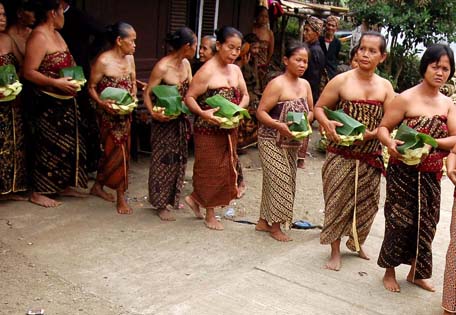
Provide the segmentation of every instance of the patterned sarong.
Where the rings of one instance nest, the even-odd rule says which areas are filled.
[[[383,169],[383,163],[381,159],[381,148],[379,140],[375,139],[347,147],[340,146],[334,143],[330,142],[327,149],[328,153],[322,169],[323,191],[325,203],[325,212],[324,225],[320,237],[321,244],[330,244],[344,236],[350,236],[346,244],[351,251],[358,251],[360,246],[365,242],[378,209],[381,173]],[[383,116],[383,107],[381,102],[373,100],[358,100],[356,101],[341,101],[338,105],[344,112],[365,125],[370,130],[377,128]]]
[[[186,167],[188,156],[188,140],[187,142],[188,130],[187,121],[185,115],[181,115],[177,118],[168,122],[151,121],[151,157],[149,173],[149,200],[152,205],[159,209],[164,209],[168,204],[177,209],[179,205],[179,199],[182,192]],[[184,97],[188,88],[188,81],[186,80],[178,86],[179,93]]]
[[[205,208],[211,208],[228,205],[230,201],[236,198],[238,193],[238,174],[237,169],[238,159],[236,151],[237,143],[237,129],[222,129],[217,126],[212,125],[203,120],[199,117],[196,117],[194,129],[195,160],[193,174],[193,189],[192,198]],[[235,88],[220,88],[218,89],[210,89],[198,99],[200,107],[204,110],[210,107],[203,102],[208,97],[218,94],[223,96],[235,104],[239,104],[241,99],[239,90]]]
[[[20,94],[16,100],[0,103],[0,194],[7,194],[26,190],[27,186],[26,173],[26,161],[25,154],[24,131],[22,116],[22,110],[20,104]],[[11,52],[0,56],[0,66],[10,64],[17,65],[17,60]]]
[[[368,235],[377,212],[380,194],[380,185],[381,171],[355,159],[347,159],[340,155],[329,152],[324,163],[322,168],[323,186],[323,191],[325,202],[325,209],[324,226],[320,236],[320,240],[321,244],[330,244],[344,236],[350,236],[346,244],[350,250],[356,251],[352,226],[354,218],[354,208],[356,202],[356,228],[359,244],[362,245],[365,241]],[[357,197],[355,201],[355,187],[356,165],[358,162],[358,174]]]
[[[378,260],[378,266],[385,268],[392,268],[402,264],[410,264],[416,259],[416,267],[414,278],[419,279],[426,279],[432,277],[432,242],[435,235],[437,224],[439,220],[440,200],[441,189],[440,184],[443,163],[442,161],[447,152],[438,149],[432,151],[428,157],[417,166],[410,166],[391,158],[387,171],[386,198],[384,210],[385,218],[385,234]],[[426,133],[436,138],[443,138],[448,136],[448,130],[446,124],[446,117],[436,116],[429,118],[422,116],[404,120],[409,126],[420,132]]]
[[[126,191],[128,187],[128,175],[130,159],[130,151],[131,139],[130,135],[131,129],[131,114],[127,115],[113,115],[100,108],[99,115],[100,141],[102,145],[102,154],[98,166],[98,171],[96,181],[102,185],[110,188],[116,190]],[[130,74],[123,77],[116,77],[104,76],[98,83],[96,89],[99,94],[107,87],[112,87],[121,88],[131,92],[133,87]]]
[[[35,192],[43,194],[52,193],[57,193],[71,186],[76,187],[87,188],[86,159],[85,145],[80,136],[79,130],[80,118],[77,102],[74,98],[61,99],[49,95],[39,90],[35,90],[36,110],[35,133],[35,156],[32,174],[32,187]],[[38,70],[48,77],[59,78],[59,69],[75,65],[74,61],[68,50],[45,55]],[[59,91],[48,90],[55,95]]]
[[[446,258],[446,264],[445,269],[443,289],[442,308],[449,312],[456,313],[456,197],[454,200],[452,211],[452,216],[450,228],[450,242],[447,253]]]

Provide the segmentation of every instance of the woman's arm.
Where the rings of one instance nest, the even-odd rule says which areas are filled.
[[[47,52],[46,38],[41,32],[32,32],[26,46],[26,53],[23,68],[23,73],[25,78],[35,84],[43,87],[48,86],[56,88],[65,94],[72,95],[76,94],[77,85],[70,82],[71,78],[62,78],[56,79],[48,77],[39,72],[38,69]]]
[[[287,124],[274,119],[269,115],[269,111],[276,106],[280,99],[281,93],[284,87],[281,83],[280,76],[270,82],[266,87],[264,91],[257,110],[256,115],[257,119],[263,124],[268,127],[272,128],[277,129],[282,136],[292,138],[293,136],[290,131]]]
[[[107,112],[114,115],[118,113],[111,107],[115,102],[111,100],[101,100],[96,90],[97,85],[103,77],[105,70],[105,66],[102,61],[104,58],[102,54],[95,62],[92,66],[91,71],[90,77],[88,85],[88,90],[89,94],[93,100],[95,100],[98,105]]]
[[[239,67],[235,67],[238,74],[238,78],[240,93],[241,91],[242,98],[239,104],[239,106],[243,108],[247,108],[249,104],[250,99],[247,87],[241,70]]]
[[[384,104],[384,115],[380,124],[377,131],[377,137],[382,144],[386,146],[391,157],[400,158],[401,154],[397,150],[397,146],[403,143],[402,141],[391,138],[390,134],[393,129],[404,119],[407,109],[407,105],[408,101],[403,95],[399,95],[391,101]]]
[[[153,106],[151,95],[153,87],[159,85],[166,73],[166,66],[159,61],[153,68],[147,85],[143,93],[143,97],[146,107],[154,120],[160,121],[162,122],[166,122],[170,120],[170,118],[160,112],[153,112]]]
[[[305,82],[306,91],[307,95],[307,102],[309,110],[307,117],[310,124],[313,122],[314,118],[314,108],[312,91],[310,85],[307,81],[303,79]]]
[[[132,55],[130,56],[126,56],[128,57],[131,71],[131,78],[133,87],[132,92],[132,96],[135,98],[137,98],[137,93],[138,91],[136,79],[136,72],[134,56]]]

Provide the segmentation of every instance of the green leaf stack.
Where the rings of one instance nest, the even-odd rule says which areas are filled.
[[[112,105],[113,109],[117,110],[120,115],[125,115],[131,113],[137,106],[136,102],[129,92],[124,89],[111,87],[107,87],[101,92],[100,97],[103,100],[112,100],[116,103]]]
[[[14,100],[19,93],[20,93],[22,89],[22,85],[19,81],[16,71],[15,67],[11,64],[8,65],[0,66],[0,94],[3,96],[0,98],[0,102],[4,102]]]
[[[167,116],[177,118],[181,114],[190,114],[190,111],[187,106],[183,103],[182,98],[180,94],[176,85],[158,85],[152,88],[153,93],[156,97],[156,105],[165,109],[163,113]]]
[[[219,108],[219,110],[213,114],[220,118],[221,123],[220,127],[226,129],[236,128],[239,124],[239,121],[244,118],[251,118],[247,110],[233,103],[222,96],[217,94],[213,96],[206,99],[206,103],[213,108]]]
[[[306,137],[313,133],[307,117],[307,113],[297,112],[288,112],[287,115],[287,121],[292,123],[289,127],[289,129],[293,135],[295,140],[301,140]]]
[[[352,145],[355,141],[359,140],[363,140],[363,136],[366,130],[366,126],[348,115],[341,109],[334,111],[324,107],[324,111],[329,120],[337,121],[343,124],[343,126],[336,127],[336,131],[339,136],[342,140],[337,144],[344,146],[348,146]]]

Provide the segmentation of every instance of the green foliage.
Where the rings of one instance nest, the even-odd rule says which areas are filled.
[[[391,46],[390,51],[390,56],[381,70],[390,75],[393,82],[397,83],[398,89],[404,89],[412,85],[410,81],[409,86],[404,86],[401,78],[408,76],[411,81],[415,81],[416,77],[414,72],[410,70],[410,67],[416,67],[416,61],[411,57],[417,54],[416,48],[418,44],[428,45],[440,41],[445,41],[452,42],[456,40],[456,8],[454,1],[442,0],[348,0],[349,8],[354,12],[355,18],[359,21],[365,20],[370,24],[377,24],[382,25],[389,35],[387,39]]]

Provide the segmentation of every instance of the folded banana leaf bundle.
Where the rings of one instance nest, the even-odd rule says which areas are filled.
[[[397,151],[403,156],[399,159],[408,165],[416,165],[420,163],[423,155],[429,154],[429,148],[424,145],[427,144],[434,148],[438,147],[437,146],[437,141],[432,137],[426,134],[419,132],[403,123],[402,123],[398,129],[395,138],[404,142],[403,144],[397,147]]]
[[[78,87],[77,91],[80,91],[82,86],[87,82],[83,70],[81,66],[73,66],[71,67],[61,68],[59,73],[60,77],[69,77],[73,78],[70,81],[70,82],[78,85]]]
[[[137,106],[137,102],[131,95],[128,91],[124,89],[111,87],[107,87],[101,92],[100,97],[103,100],[112,100],[116,102],[111,107],[116,110],[119,115],[126,115],[131,113]]]
[[[229,129],[238,127],[240,120],[245,118],[250,119],[251,117],[247,110],[233,103],[220,95],[214,95],[214,96],[207,98],[206,102],[211,108],[219,108],[219,110],[213,114],[218,117],[221,123],[220,128]]]
[[[344,126],[336,127],[336,131],[339,136],[341,140],[337,145],[348,146],[352,145],[355,141],[359,140],[363,140],[363,136],[366,130],[366,126],[348,115],[341,109],[334,111],[324,107],[324,111],[328,119],[340,122]]]
[[[307,113],[297,112],[288,112],[287,115],[287,121],[292,123],[293,124],[289,125],[289,129],[293,135],[294,139],[297,140],[301,140],[307,137],[311,134],[312,134],[312,129],[309,122],[307,117]]]
[[[190,114],[190,111],[187,106],[183,103],[182,98],[178,90],[177,86],[163,85],[158,85],[152,88],[153,93],[156,97],[156,104],[153,108],[153,111],[157,112],[161,112],[165,115],[171,118],[177,118],[181,114]]]
[[[5,102],[10,101],[15,99],[17,95],[22,91],[22,85],[19,81],[16,71],[15,67],[13,65],[9,64],[10,65],[0,66],[0,102]]]

